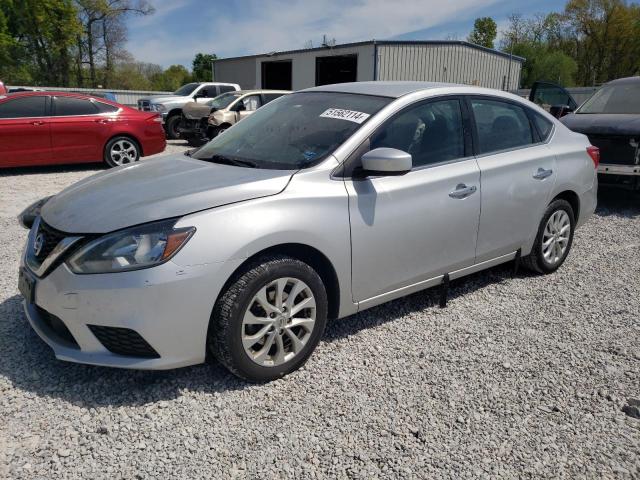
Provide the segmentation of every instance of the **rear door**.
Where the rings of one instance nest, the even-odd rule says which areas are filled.
[[[54,163],[68,163],[97,162],[102,160],[104,144],[109,136],[113,119],[102,113],[93,100],[79,97],[61,96],[53,96],[53,114],[51,121],[52,155]]]
[[[25,166],[45,165],[51,163],[52,157],[50,129],[50,119],[47,117],[50,99],[45,95],[37,95],[14,98],[10,98],[0,104],[0,167]]]
[[[481,211],[476,254],[477,263],[515,252],[521,248],[536,231],[549,199],[556,177],[556,158],[545,141],[551,133],[552,126],[545,132],[546,138],[542,138],[538,128],[534,124],[536,115],[518,103],[495,97],[468,97],[467,101],[475,123],[474,146],[481,175],[482,193]]]

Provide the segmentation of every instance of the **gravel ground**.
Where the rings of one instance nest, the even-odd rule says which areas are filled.
[[[58,361],[26,324],[16,286],[18,259],[26,234],[13,217],[27,203],[97,171],[84,168],[13,172],[0,176],[0,272],[0,440],[0,478],[367,478],[640,478],[640,424],[628,399],[640,398],[640,195],[604,191],[597,214],[577,233],[572,254],[559,272],[545,278],[521,272],[513,279],[509,264],[453,283],[449,306],[439,310],[436,291],[423,292],[330,324],[323,341],[304,369],[268,385],[247,385],[217,365],[192,367],[168,372],[135,372],[70,364]]]

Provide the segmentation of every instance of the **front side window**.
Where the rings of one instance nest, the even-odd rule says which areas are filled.
[[[471,102],[472,109],[475,120],[479,145],[477,146],[479,153],[483,154],[526,146],[534,143],[531,126],[527,114],[523,108],[514,104],[497,100],[473,98]]]
[[[581,114],[640,114],[640,82],[634,83],[621,84],[604,86],[590,97],[580,108],[576,113]]]
[[[55,105],[54,116],[68,116],[91,115],[98,114],[99,110],[91,101],[72,97],[55,97]]]
[[[218,95],[216,86],[207,86],[209,87],[204,87],[200,90],[198,91],[198,95],[203,98],[214,98]]]
[[[174,92],[173,95],[180,96],[187,96],[191,94],[199,85],[198,83],[190,83],[184,85]]]
[[[31,96],[19,98],[11,99],[0,104],[0,118],[17,118],[44,117],[46,114],[46,96]]]
[[[242,103],[246,111],[254,111],[258,109],[261,105],[260,97],[257,95],[252,95],[242,99]]]
[[[268,104],[217,137],[193,154],[193,158],[212,161],[227,159],[249,162],[259,168],[278,169],[298,169],[307,167],[325,158],[352,135],[372,116],[390,102],[392,98],[353,94],[326,92],[301,92],[284,96]]]
[[[464,157],[464,140],[462,114],[459,100],[453,99],[426,103],[407,109],[392,120],[373,136],[371,140],[371,149],[384,147],[398,149],[411,154],[414,167],[454,160]]]

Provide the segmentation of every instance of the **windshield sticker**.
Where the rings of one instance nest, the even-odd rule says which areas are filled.
[[[317,156],[317,153],[310,151],[305,151],[303,154],[306,160],[310,160]]]
[[[366,119],[370,117],[370,114],[362,112],[348,110],[335,108],[329,108],[319,116],[326,118],[340,119],[350,121],[359,124],[363,123]]]

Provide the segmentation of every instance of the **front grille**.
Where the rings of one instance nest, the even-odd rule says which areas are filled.
[[[36,233],[36,240],[42,233],[43,243],[37,255],[33,254],[40,264],[45,260],[63,238],[64,239],[68,235],[49,226],[41,220],[39,226],[38,230]]]
[[[640,141],[640,137],[605,135],[592,135],[588,137],[592,144],[600,149],[600,163],[606,164],[629,165],[639,164],[640,159],[640,153],[638,145]]]
[[[151,101],[145,100],[138,100],[138,109],[142,111],[151,111],[150,102]]]
[[[153,358],[159,358],[160,356],[136,331],[126,328],[91,325],[87,326],[106,349],[115,354],[132,357]]]
[[[40,318],[45,325],[50,331],[50,335],[57,337],[55,338],[59,343],[63,343],[70,347],[79,349],[79,345],[64,323],[60,318],[37,306],[36,307]]]

